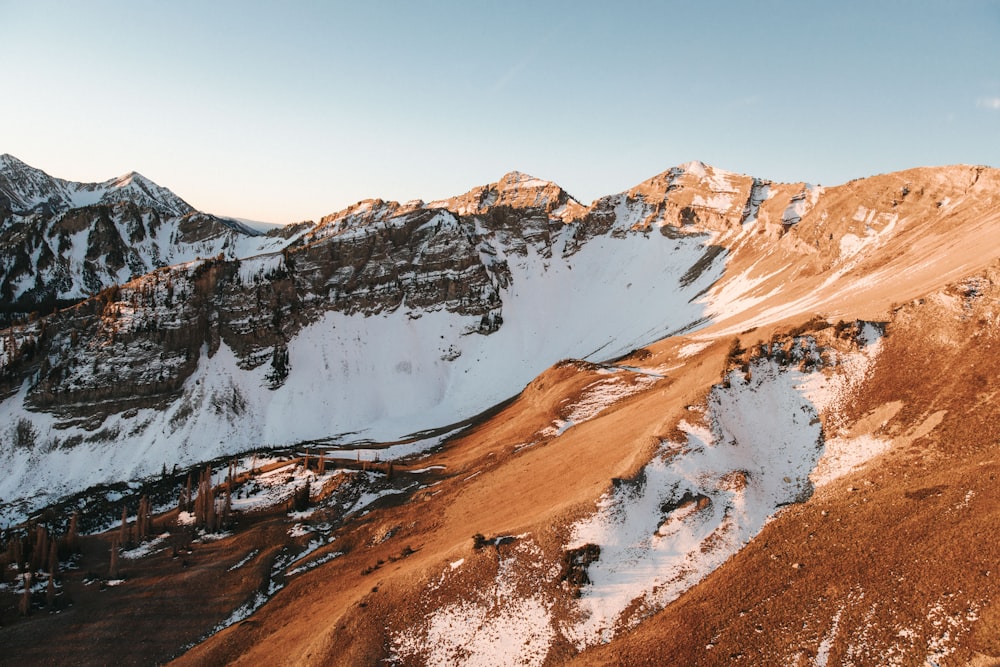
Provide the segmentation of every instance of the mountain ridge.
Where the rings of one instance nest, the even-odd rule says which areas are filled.
[[[0,330],[0,515],[16,523],[60,498],[91,489],[67,502],[109,525],[155,488],[166,498],[156,512],[162,535],[123,552],[113,544],[130,526],[86,537],[80,572],[67,572],[65,585],[80,602],[64,614],[41,614],[43,590],[23,594],[37,614],[0,631],[15,656],[102,662],[111,650],[140,662],[356,664],[608,664],[852,664],[996,661],[999,587],[989,573],[997,558],[996,378],[989,372],[1000,316],[1000,170],[963,166],[906,170],[829,187],[776,183],[688,162],[584,207],[552,183],[517,173],[439,203],[361,201],[264,253],[241,257],[210,256],[154,270],[55,313]],[[184,510],[184,473],[215,458],[215,510],[230,517],[227,533]],[[108,553],[129,559],[126,576],[100,591],[81,571],[109,570]],[[131,632],[150,639],[121,646],[106,605],[128,610]],[[55,627],[42,646],[29,633]],[[0,583],[0,601],[22,589]],[[72,640],[85,633],[96,640],[83,649]]]
[[[28,419],[45,439],[97,444],[118,430],[132,431],[150,453],[128,465],[147,470],[171,450],[163,442],[175,441],[193,457],[200,430],[233,444],[263,439],[277,445],[369,428],[369,437],[390,439],[463,419],[509,397],[558,358],[609,359],[666,336],[735,318],[733,333],[747,328],[747,316],[758,311],[758,325],[779,317],[789,292],[813,286],[791,302],[813,309],[837,293],[863,294],[873,286],[845,287],[864,261],[884,261],[878,251],[899,232],[908,232],[910,211],[928,220],[988,212],[983,224],[992,218],[994,195],[965,202],[958,199],[972,185],[989,194],[998,172],[959,167],[876,177],[827,189],[767,182],[698,164],[670,169],[628,191],[598,199],[589,208],[566,213],[575,200],[554,184],[517,173],[439,204],[366,201],[331,216],[291,241],[272,237],[274,251],[240,259],[232,254],[165,267],[39,323],[10,330],[3,358],[2,390],[12,425]],[[210,390],[219,398],[235,387],[250,418],[231,411],[211,424],[186,416],[205,391],[199,384],[221,348],[229,360],[218,371],[229,380]],[[404,345],[374,331],[379,318],[389,318],[408,335]],[[278,409],[300,415],[291,431],[268,426]],[[587,325],[594,307],[612,315],[601,328]],[[304,372],[318,348],[328,359],[324,368]],[[904,195],[905,184],[921,176],[929,183]],[[317,418],[327,404],[345,406],[333,417]],[[8,494],[30,475],[28,469],[8,481]],[[333,397],[315,393],[326,384],[342,388]],[[396,400],[378,394],[385,385],[398,387]],[[515,371],[500,358],[517,360],[525,367]],[[345,332],[322,343],[329,327]],[[154,411],[135,422],[136,407]],[[837,221],[822,202],[835,201]],[[939,280],[933,271],[922,271],[928,281]],[[99,369],[115,369],[116,382]],[[38,347],[49,361],[39,367]],[[912,232],[924,236],[926,222]],[[971,271],[965,263],[950,271]]]
[[[134,171],[99,183],[79,183],[53,177],[7,154],[0,156],[0,251],[6,259],[0,268],[0,291],[5,305],[2,315],[6,323],[34,312],[46,313],[163,266],[221,254],[233,257],[281,247],[281,238],[276,235],[264,236],[239,221],[200,213],[175,194]]]
[[[112,204],[121,201],[130,201],[153,208],[162,214],[178,216],[194,212],[194,208],[175,194],[134,171],[101,182],[85,183],[69,181],[51,176],[7,153],[0,155],[0,192],[22,208],[16,212],[25,213],[39,207],[48,207],[60,211],[103,203]]]

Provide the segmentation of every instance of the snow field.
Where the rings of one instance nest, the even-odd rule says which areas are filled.
[[[98,483],[143,477],[157,473],[164,463],[181,466],[255,449],[286,446],[343,434],[345,440],[389,441],[468,418],[513,395],[551,364],[565,357],[605,359],[615,357],[701,319],[703,307],[689,300],[721,275],[724,262],[718,259],[690,285],[680,288],[678,280],[704,253],[705,236],[676,239],[632,233],[621,238],[595,237],[567,257],[555,251],[549,257],[529,243],[526,255],[506,256],[513,281],[502,291],[504,324],[491,335],[474,334],[479,318],[439,311],[413,311],[403,306],[395,311],[369,317],[329,312],[288,342],[290,374],[281,388],[270,390],[267,364],[252,370],[242,369],[238,358],[224,343],[211,358],[203,347],[198,367],[185,383],[181,396],[165,410],[146,409],[110,415],[97,433],[79,427],[57,428],[57,416],[25,410],[26,387],[0,404],[0,439],[0,467],[8,473],[0,481],[0,520],[12,521],[49,502]],[[40,445],[30,450],[12,448],[13,427],[21,419],[30,420]],[[247,281],[279,266],[277,257],[247,259],[241,269]],[[554,243],[555,249],[570,241],[570,226]],[[425,441],[404,451],[414,453],[437,443]],[[74,437],[84,442],[66,449],[60,445]]]
[[[638,601],[640,609],[650,611],[661,608],[712,571],[753,537],[781,505],[804,499],[810,491],[808,476],[819,456],[820,429],[814,408],[796,388],[802,377],[798,371],[784,370],[770,360],[759,360],[751,366],[753,378],[748,384],[740,373],[730,373],[730,388],[716,387],[710,396],[707,413],[710,427],[681,424],[688,437],[684,443],[665,443],[660,454],[644,468],[637,479],[623,482],[599,502],[597,513],[575,525],[569,549],[592,543],[601,546],[601,557],[588,568],[591,585],[584,588],[579,604],[585,620],[564,629],[566,636],[579,648],[610,640],[618,631],[634,626],[641,619],[625,612]]]
[[[805,378],[799,388],[820,412],[827,416],[827,424],[834,426],[834,432],[826,435],[824,451],[810,477],[814,486],[821,487],[859,467],[871,459],[888,450],[891,444],[888,440],[865,435],[852,438],[839,436],[835,430],[840,421],[836,415],[843,402],[853,394],[868,377],[881,350],[882,334],[874,324],[865,323],[859,336],[859,349],[858,353],[839,356],[835,373],[814,373]]]
[[[644,390],[656,382],[658,378],[648,375],[640,375],[630,383],[625,381],[620,375],[596,381],[583,389],[580,398],[566,409],[564,418],[557,419],[549,426],[537,433],[543,438],[561,435],[571,427],[593,419],[609,407],[621,400]]]
[[[544,563],[539,550],[526,535],[517,537],[512,545],[501,549],[495,577],[476,590],[471,597],[438,607],[428,600],[424,602],[435,608],[422,623],[392,635],[392,659],[406,661],[416,659],[427,665],[440,666],[460,664],[478,667],[494,667],[498,665],[541,666],[556,635],[552,620],[552,603],[539,592],[525,593],[525,583],[554,577],[554,573]],[[447,588],[450,581],[461,576],[461,568],[465,561],[461,559],[450,564],[439,580],[425,593],[425,598]]]
[[[590,583],[583,587],[569,620],[556,622],[551,614],[556,599],[547,597],[539,583],[552,581],[560,569],[550,563],[549,570],[527,540],[519,542],[518,568],[501,559],[501,571],[510,570],[509,580],[496,579],[497,595],[468,593],[459,600],[431,609],[424,622],[392,636],[396,659],[428,655],[429,664],[541,664],[547,655],[540,645],[561,636],[580,649],[608,641],[666,605],[718,567],[753,538],[783,505],[808,499],[818,470],[823,471],[819,484],[843,475],[878,452],[874,448],[824,449],[818,410],[834,412],[856,384],[863,382],[880,350],[880,334],[874,326],[864,327],[858,352],[840,355],[833,367],[807,374],[763,357],[752,364],[749,381],[739,372],[729,373],[727,385],[716,385],[708,398],[703,422],[680,424],[685,440],[663,443],[660,451],[634,479],[619,481],[599,502],[594,514],[573,525],[568,550],[596,543],[601,556],[587,567]],[[466,559],[447,564],[438,580],[424,591],[429,600],[459,575]],[[525,652],[510,653],[502,635],[519,640]],[[524,581],[537,583],[525,590]],[[589,404],[585,391],[581,406]]]

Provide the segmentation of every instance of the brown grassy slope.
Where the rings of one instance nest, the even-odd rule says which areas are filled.
[[[111,660],[120,665],[144,665],[162,663],[177,654],[181,646],[198,642],[209,628],[224,619],[266,581],[271,559],[281,547],[287,527],[266,516],[225,541],[191,544],[191,538],[170,528],[175,533],[153,554],[136,561],[120,558],[119,576],[125,580],[121,585],[106,587],[102,580],[108,579],[111,542],[117,531],[81,539],[82,553],[77,568],[61,572],[61,594],[57,599],[58,614],[37,609],[25,620],[12,613],[3,617],[0,635],[0,664],[67,665],[107,665]],[[234,573],[227,570],[256,548],[259,553]],[[180,555],[175,556],[173,547],[180,547]]]
[[[891,306],[936,289],[945,278],[961,277],[988,265],[1000,244],[996,205],[997,171],[958,167],[893,174],[831,188],[794,228],[780,225],[788,191],[762,206],[759,225],[728,240],[734,249],[723,285],[755,262],[750,276],[775,274],[747,295],[774,293],[766,300],[699,333],[699,337],[723,337],[715,346],[653,388],[549,443],[513,452],[558,414],[559,398],[575,396],[589,380],[569,367],[551,369],[499,415],[426,462],[448,465],[449,480],[419,493],[414,503],[381,511],[356,528],[348,555],[294,582],[249,623],[229,629],[183,656],[181,664],[281,661],[320,664],[366,663],[386,657],[386,627],[419,620],[418,592],[452,560],[476,557],[468,536],[532,532],[555,561],[562,527],[589,507],[616,476],[625,476],[648,459],[653,438],[670,433],[686,404],[697,402],[718,375],[731,333],[758,326],[744,341],[767,336],[777,320],[804,321],[820,310],[836,317],[886,318]],[[679,661],[722,663],[741,651],[760,662],[798,648],[815,653],[842,605],[841,622],[854,636],[870,623],[884,634],[895,631],[883,615],[903,614],[892,622],[912,626],[928,615],[928,605],[950,603],[939,583],[969,569],[969,561],[947,557],[959,543],[988,556],[992,551],[979,522],[995,528],[991,490],[980,477],[974,495],[987,509],[937,526],[934,518],[955,498],[923,490],[955,482],[992,459],[988,445],[966,443],[954,469],[926,465],[939,447],[934,439],[963,420],[958,405],[928,434],[885,458],[883,463],[820,492],[809,504],[786,513],[725,567],[635,633],[585,658],[597,665],[622,659],[655,663],[669,656]],[[906,332],[895,327],[875,382],[853,410],[855,421],[895,399],[904,403],[892,423],[901,442],[932,413],[928,388],[940,385],[950,368],[930,344],[912,349]],[[886,230],[894,213],[900,217],[853,265],[841,256],[841,239]],[[418,553],[363,577],[358,574],[410,541]],[[650,347],[659,360],[670,358],[680,342],[671,339]],[[373,546],[371,537],[387,526],[400,528],[391,541]],[[962,372],[951,384],[965,386],[969,380],[957,354],[948,361]],[[941,578],[921,578],[929,562],[943,568]],[[926,338],[933,338],[938,314],[925,316]],[[830,655],[844,655],[846,642],[834,638]],[[938,628],[916,628],[914,646]],[[949,205],[968,191],[976,196],[958,208]],[[553,660],[568,659],[570,651],[556,647]],[[904,388],[923,397],[892,398]],[[860,205],[876,213],[855,221]],[[707,657],[694,649],[714,642]],[[885,573],[873,572],[872,563],[886,563]],[[878,600],[859,607],[854,596]],[[993,608],[983,606],[984,624]],[[843,275],[823,286],[838,269]]]
[[[470,539],[473,533],[494,536],[532,532],[557,561],[562,537],[556,529],[587,509],[606,488],[611,478],[629,475],[649,457],[649,447],[675,423],[683,406],[701,399],[706,387],[718,378],[724,346],[718,345],[690,369],[683,381],[663,380],[602,419],[577,425],[558,438],[516,451],[515,446],[531,441],[536,431],[557,416],[560,402],[600,376],[565,363],[539,376],[518,400],[493,419],[427,461],[428,465],[445,465],[457,474],[431,490],[419,491],[413,502],[374,513],[368,523],[356,527],[348,554],[294,582],[254,616],[253,623],[234,626],[182,656],[176,664],[257,664],[278,661],[288,664],[368,664],[386,657],[386,627],[418,621],[423,612],[414,602],[422,588],[454,559],[481,556],[478,567],[490,569],[489,552],[475,553]],[[399,527],[392,539],[380,544],[371,543],[377,527]],[[388,559],[409,543],[417,553],[397,562]],[[382,559],[386,563],[366,577],[359,573]],[[659,409],[649,414],[649,400],[654,400]]]
[[[647,461],[655,441],[672,433],[677,421],[718,378],[732,333],[760,327],[742,336],[745,344],[767,337],[782,318],[795,325],[819,311],[833,318],[889,318],[890,306],[933,292],[944,280],[984,269],[998,253],[997,172],[958,167],[886,175],[829,189],[794,228],[780,225],[782,211],[801,186],[775,186],[776,196],[761,207],[760,225],[720,238],[734,249],[722,287],[757,261],[749,275],[773,275],[747,295],[774,293],[761,303],[696,334],[716,342],[682,364],[675,358],[683,341],[674,338],[650,346],[652,358],[625,362],[648,367],[677,366],[656,383],[591,421],[523,449],[601,374],[585,365],[559,364],[544,373],[511,405],[418,465],[445,465],[440,484],[386,502],[338,532],[334,548],[344,555],[296,579],[251,618],[211,638],[177,660],[183,664],[373,664],[388,656],[387,630],[418,622],[429,607],[478,593],[497,574],[497,549],[474,550],[470,536],[530,533],[549,561],[557,564],[570,522],[589,510],[615,477],[627,477]],[[997,512],[994,414],[996,329],[996,288],[987,286],[978,291],[962,287],[895,311],[878,371],[847,411],[847,426],[895,438],[896,448],[875,464],[818,492],[808,504],[789,509],[721,569],[628,636],[580,658],[589,664],[784,663],[786,658],[815,655],[828,637],[831,663],[879,664],[890,649],[901,651],[904,664],[914,663],[925,644],[947,629],[962,645],[954,658],[1000,654],[995,645],[1000,619],[995,600]],[[111,614],[99,614],[99,599],[83,614],[36,618],[10,629],[37,627],[51,640],[30,650],[28,634],[16,648],[34,662],[71,655],[80,662],[155,662],[208,629],[251,596],[254,587],[223,572],[256,545],[287,539],[282,517],[211,545],[214,562],[197,562],[195,583],[180,569],[136,573],[132,584],[107,591]],[[850,267],[840,255],[844,235],[886,230],[893,210],[901,215],[871,254]],[[454,587],[432,599],[423,595],[428,584],[461,557],[468,561]],[[185,614],[183,623],[166,626],[178,607],[154,602],[176,594]],[[558,644],[549,656],[553,664],[572,659],[572,648]],[[876,212],[870,221],[853,219],[861,206]],[[157,636],[155,648],[142,642],[149,632]],[[976,197],[963,204],[958,197],[967,191]],[[820,288],[839,269],[843,276]]]
[[[725,275],[708,294],[715,294],[739,276],[761,281],[745,292],[745,296],[767,297],[747,308],[723,313],[713,330],[739,331],[747,326],[822,311],[834,319],[877,318],[892,304],[904,303],[985,268],[1000,250],[1000,170],[978,167],[955,166],[938,168],[921,168],[854,181],[825,190],[796,226],[781,226],[783,207],[776,196],[760,207],[759,223],[743,234],[722,241],[732,248]],[[856,243],[859,238],[868,244],[854,256],[846,250]]]
[[[943,663],[958,665],[977,658],[1000,661],[1000,483],[1000,427],[994,406],[1000,379],[993,371],[1000,347],[997,273],[991,273],[976,297],[961,286],[894,312],[883,351],[872,377],[848,408],[849,421],[856,423],[895,400],[904,406],[887,423],[873,422],[876,436],[893,438],[894,448],[871,465],[820,490],[806,503],[782,514],[743,550],[699,585],[630,634],[579,657],[580,664],[789,664],[816,659],[825,640],[829,664],[883,664],[892,656],[907,664],[920,665],[946,632],[954,652]]]

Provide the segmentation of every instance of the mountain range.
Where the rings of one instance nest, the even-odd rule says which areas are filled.
[[[283,492],[305,481],[316,508],[307,513],[247,513],[240,528],[198,544],[208,552],[185,576],[229,597],[134,654],[140,662],[290,661],[306,664],[661,664],[994,664],[1000,657],[996,570],[998,513],[993,360],[1000,248],[1000,170],[971,166],[919,168],[826,187],[772,182],[691,162],[585,206],[554,183],[516,172],[452,198],[433,202],[367,200],[309,224],[262,235],[237,221],[197,212],[174,194],[135,173],[95,185],[63,182],[5,155],[0,158],[0,288],[11,324],[0,338],[0,518],[20,525],[54,503],[117,502],[172,471],[230,458],[253,473],[276,450],[298,465]],[[132,610],[145,591],[175,580],[159,554],[145,570],[110,595]],[[25,620],[6,637],[23,657],[54,659],[60,648],[31,649]],[[64,623],[94,628],[110,619],[83,611]],[[316,453],[342,462],[335,473],[317,465]]]
[[[0,253],[4,261],[0,287],[5,323],[9,324],[12,317],[50,311],[58,304],[64,306],[94,294],[107,287],[128,282],[159,267],[220,255],[232,258],[280,248],[286,240],[276,235],[264,236],[238,220],[198,212],[175,194],[134,172],[99,183],[76,183],[53,177],[5,153],[0,156]]]

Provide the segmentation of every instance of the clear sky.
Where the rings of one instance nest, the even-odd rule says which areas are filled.
[[[915,166],[960,163],[1000,165],[1000,0],[642,2],[520,1],[288,2],[0,0],[0,153],[7,152],[57,177],[98,182],[135,169],[208,212],[274,222],[315,219],[364,198],[430,200],[458,194],[515,169],[555,181],[583,202],[625,189],[676,164],[697,158],[718,167],[775,180],[836,184],[853,178]]]

